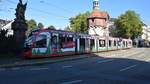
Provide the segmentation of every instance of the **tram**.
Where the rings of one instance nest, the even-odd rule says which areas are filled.
[[[78,54],[85,53],[101,52],[108,51],[116,50],[121,49],[127,49],[132,47],[132,40],[130,39],[117,38],[111,37],[104,37],[96,36],[85,34],[78,33],[65,31],[60,30],[42,29],[38,29],[33,31],[32,31],[28,38],[26,39],[25,44],[25,49],[23,53],[23,56],[27,58],[38,58],[51,57],[62,56]]]

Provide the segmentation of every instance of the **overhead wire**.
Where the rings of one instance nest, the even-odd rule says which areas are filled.
[[[49,15],[54,16],[57,18],[62,18],[60,19],[68,20],[70,18],[68,17],[67,17],[53,13],[42,10],[41,9],[33,8],[31,8],[31,7],[27,9],[31,10],[45,14]],[[8,2],[12,4],[17,4],[17,3],[11,0],[5,0]]]
[[[72,11],[71,11],[65,8],[63,8],[59,6],[53,4],[49,2],[44,2],[46,1],[41,0],[40,3],[45,4],[54,8],[61,9],[61,11],[63,11],[70,14],[74,12]]]
[[[56,16],[56,18],[61,18],[67,20],[68,20],[68,17],[57,15],[53,13],[45,11],[35,8],[29,8],[29,10],[31,10],[35,11],[49,15],[54,16]]]

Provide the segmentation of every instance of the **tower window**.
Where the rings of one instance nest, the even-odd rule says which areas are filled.
[[[92,22],[94,22],[94,19],[92,19]]]
[[[98,6],[98,2],[96,2],[96,6]]]

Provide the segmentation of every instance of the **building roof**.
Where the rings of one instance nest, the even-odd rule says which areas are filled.
[[[0,28],[6,25],[12,21],[0,19]]]
[[[105,18],[105,19],[109,18],[109,16],[107,12],[102,12],[98,10],[93,10],[89,17],[90,18]]]

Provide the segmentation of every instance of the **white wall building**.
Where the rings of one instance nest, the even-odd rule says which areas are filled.
[[[8,29],[7,37],[9,35],[13,35],[13,30],[11,28],[11,24],[14,22],[12,21],[10,22],[1,28],[2,29],[7,30]]]
[[[142,27],[143,29],[143,33],[141,37],[141,39],[142,39],[146,40],[150,42],[150,26],[144,26]]]

